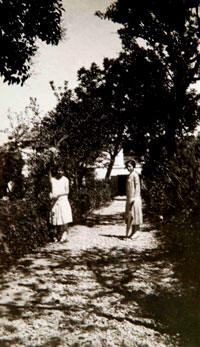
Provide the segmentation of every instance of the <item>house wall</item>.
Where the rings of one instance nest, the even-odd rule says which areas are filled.
[[[125,176],[129,174],[129,173],[125,166],[125,162],[128,160],[130,160],[130,157],[126,158],[124,155],[123,150],[123,148],[118,154],[115,159],[115,160],[111,173],[111,177],[116,176],[121,176],[119,175]],[[107,171],[108,159],[105,159],[101,164],[95,168],[95,175],[96,179],[104,179]],[[141,164],[136,164],[136,171],[139,173],[137,174],[141,174],[142,169],[140,165]]]
[[[126,185],[126,180],[127,176],[129,173],[125,166],[126,158],[124,157],[123,148],[118,154],[115,159],[115,161],[112,169],[110,178],[113,189],[116,193],[116,195],[125,195],[126,193],[125,189]],[[108,161],[104,161],[101,165],[101,166],[95,168],[95,177],[100,180],[105,178],[107,170],[106,166],[107,162]],[[140,176],[141,174],[142,168],[138,163],[136,166],[136,171],[137,171]],[[129,160],[130,158],[126,159]]]

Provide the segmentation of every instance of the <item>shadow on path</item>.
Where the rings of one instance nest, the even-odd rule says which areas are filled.
[[[85,223],[85,225],[92,227],[93,227],[96,225],[106,225],[110,224],[112,225],[116,223],[120,223],[118,224],[124,223],[124,213],[115,213],[117,214],[105,215],[95,215],[93,214],[89,217],[87,219]]]
[[[126,238],[126,236],[122,236],[111,234],[113,235],[101,234],[99,235],[101,236],[110,238],[114,238],[112,237],[117,238],[121,240],[125,240]]]
[[[57,249],[50,246],[34,252],[19,260],[7,272],[2,274],[0,281],[0,346],[28,346],[32,345],[47,346],[110,346],[110,338],[114,346],[182,346],[200,346],[200,338],[199,295],[191,289],[185,288],[177,269],[176,260],[172,261],[172,256],[162,247],[153,249],[137,250],[137,243],[127,245],[123,240],[124,236],[104,234],[104,225],[99,232],[99,237],[116,238],[121,242],[118,247],[112,247],[108,249],[97,247],[84,249],[78,254],[67,248],[68,243]],[[109,223],[118,223],[119,214],[107,218]],[[98,217],[101,225],[105,223],[106,215]],[[151,232],[148,226],[144,226],[143,231]]]

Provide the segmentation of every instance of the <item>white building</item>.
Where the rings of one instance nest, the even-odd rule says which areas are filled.
[[[118,176],[127,176],[129,173],[125,166],[125,162],[130,159],[125,157],[124,158],[123,148],[118,154],[115,159],[111,174],[111,177]],[[105,158],[101,163],[97,163],[95,170],[95,175],[96,179],[104,179],[106,175],[107,169],[107,168],[109,161],[108,155],[105,154]],[[141,165],[137,163],[136,165],[136,169],[139,174],[141,174]]]
[[[115,185],[115,189],[118,193],[120,195],[125,195],[125,190],[126,180],[127,176],[129,173],[125,166],[125,162],[134,158],[130,157],[125,157],[122,149],[118,154],[115,159],[115,161],[111,172],[110,179],[113,183]],[[105,178],[109,161],[109,156],[105,154],[105,159],[103,160],[99,163],[97,162],[95,169],[95,178],[100,180]],[[136,165],[136,169],[139,175],[140,175],[142,170],[141,166],[138,162]]]

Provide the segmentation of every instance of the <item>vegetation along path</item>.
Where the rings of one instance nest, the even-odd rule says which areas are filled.
[[[179,278],[175,275],[175,265],[169,259],[167,254],[164,250],[159,232],[153,229],[147,224],[143,225],[141,231],[136,234],[133,239],[126,239],[123,212],[125,208],[125,199],[121,197],[114,200],[110,205],[95,212],[89,217],[85,225],[77,225],[71,227],[66,241],[62,243],[52,243],[20,259],[1,275],[0,298],[0,346],[103,346],[107,347],[128,346],[191,346],[195,345],[195,336],[191,345],[188,339],[191,332],[183,327],[187,319],[191,322],[193,318],[185,311],[184,289]]]

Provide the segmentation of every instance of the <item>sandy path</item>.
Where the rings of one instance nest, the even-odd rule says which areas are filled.
[[[1,275],[0,298],[0,346],[75,346],[101,346],[110,347],[125,346],[129,347],[134,346],[152,347],[161,346],[176,346],[177,335],[166,333],[165,323],[160,318],[160,313],[156,311],[154,301],[159,296],[179,290],[179,284],[174,275],[173,266],[164,258],[160,257],[159,252],[160,243],[157,239],[155,230],[150,230],[148,225],[144,224],[141,231],[131,240],[124,238],[125,230],[123,215],[125,200],[121,198],[115,200],[107,207],[94,212],[88,220],[87,225],[78,225],[71,227],[65,243],[52,243],[32,254],[27,255],[8,270]],[[169,303],[160,302],[164,310]]]

